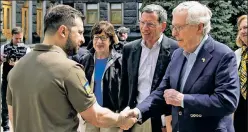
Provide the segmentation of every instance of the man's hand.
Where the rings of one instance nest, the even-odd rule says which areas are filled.
[[[172,132],[172,115],[168,116],[165,116],[166,129],[167,131],[165,132]]]
[[[1,54],[0,59],[0,65],[4,62],[6,62],[6,55],[5,54]]]
[[[128,107],[127,107],[122,111],[121,112],[118,119],[118,125],[121,129],[126,130],[127,130],[133,126],[137,121],[137,112],[133,109],[129,110],[131,109]]]
[[[15,60],[9,60],[9,65],[13,66],[17,64],[18,62],[18,60],[14,61]]]
[[[164,124],[162,125],[165,125],[161,128],[162,130],[162,132],[172,132],[172,116],[170,115],[168,116],[162,115],[161,118],[164,122]]]
[[[166,103],[174,106],[181,106],[184,96],[183,94],[179,92],[174,89],[168,89],[164,91],[164,96]]]

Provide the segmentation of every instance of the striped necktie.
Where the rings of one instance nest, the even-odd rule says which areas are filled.
[[[244,98],[246,101],[247,87],[247,71],[246,62],[248,58],[247,48],[246,46],[242,46],[241,59],[239,71],[240,83],[241,94]]]

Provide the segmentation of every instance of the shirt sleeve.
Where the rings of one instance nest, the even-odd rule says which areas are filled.
[[[96,100],[92,90],[90,87],[89,83],[85,76],[85,74],[81,67],[77,66],[74,66],[69,72],[69,74],[65,80],[65,88],[67,91],[67,95],[69,100],[72,105],[79,113],[84,111],[86,110],[94,104]]]
[[[31,48],[29,47],[27,47],[26,54],[30,52],[31,50]]]
[[[4,45],[2,45],[0,51],[0,60],[4,60],[4,57],[3,59],[4,55]]]

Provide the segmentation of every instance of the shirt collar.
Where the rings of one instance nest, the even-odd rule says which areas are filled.
[[[155,44],[154,43],[153,47],[160,46],[161,43],[163,39],[163,34],[162,32],[159,38]],[[141,45],[143,47],[147,47],[145,44],[145,42],[142,38]]]
[[[193,53],[189,53],[185,51],[183,51],[183,55],[186,57],[187,57],[191,54],[193,54],[197,56],[201,48],[205,42],[208,38],[208,35],[205,35],[201,41],[199,45]]]
[[[57,52],[61,54],[66,57],[67,57],[67,55],[62,48],[55,45],[43,44],[36,44],[33,50],[36,51],[48,51]]]

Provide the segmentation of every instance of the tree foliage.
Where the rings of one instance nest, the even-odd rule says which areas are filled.
[[[211,21],[212,29],[209,34],[218,41],[219,41],[229,46],[230,48],[235,49],[236,47],[235,41],[237,33],[237,27],[236,23],[238,17],[244,14],[247,14],[248,9],[247,4],[248,6],[248,1],[246,0],[224,0],[220,1],[199,1],[199,2],[208,6],[212,12],[212,17]],[[158,4],[162,6],[166,9],[168,15],[167,26],[171,25],[172,15],[172,11],[178,4],[182,2],[183,1],[178,1],[158,0],[143,0],[143,2],[142,7],[143,7],[148,4]],[[171,31],[168,27],[165,31],[166,36],[171,36]]]

